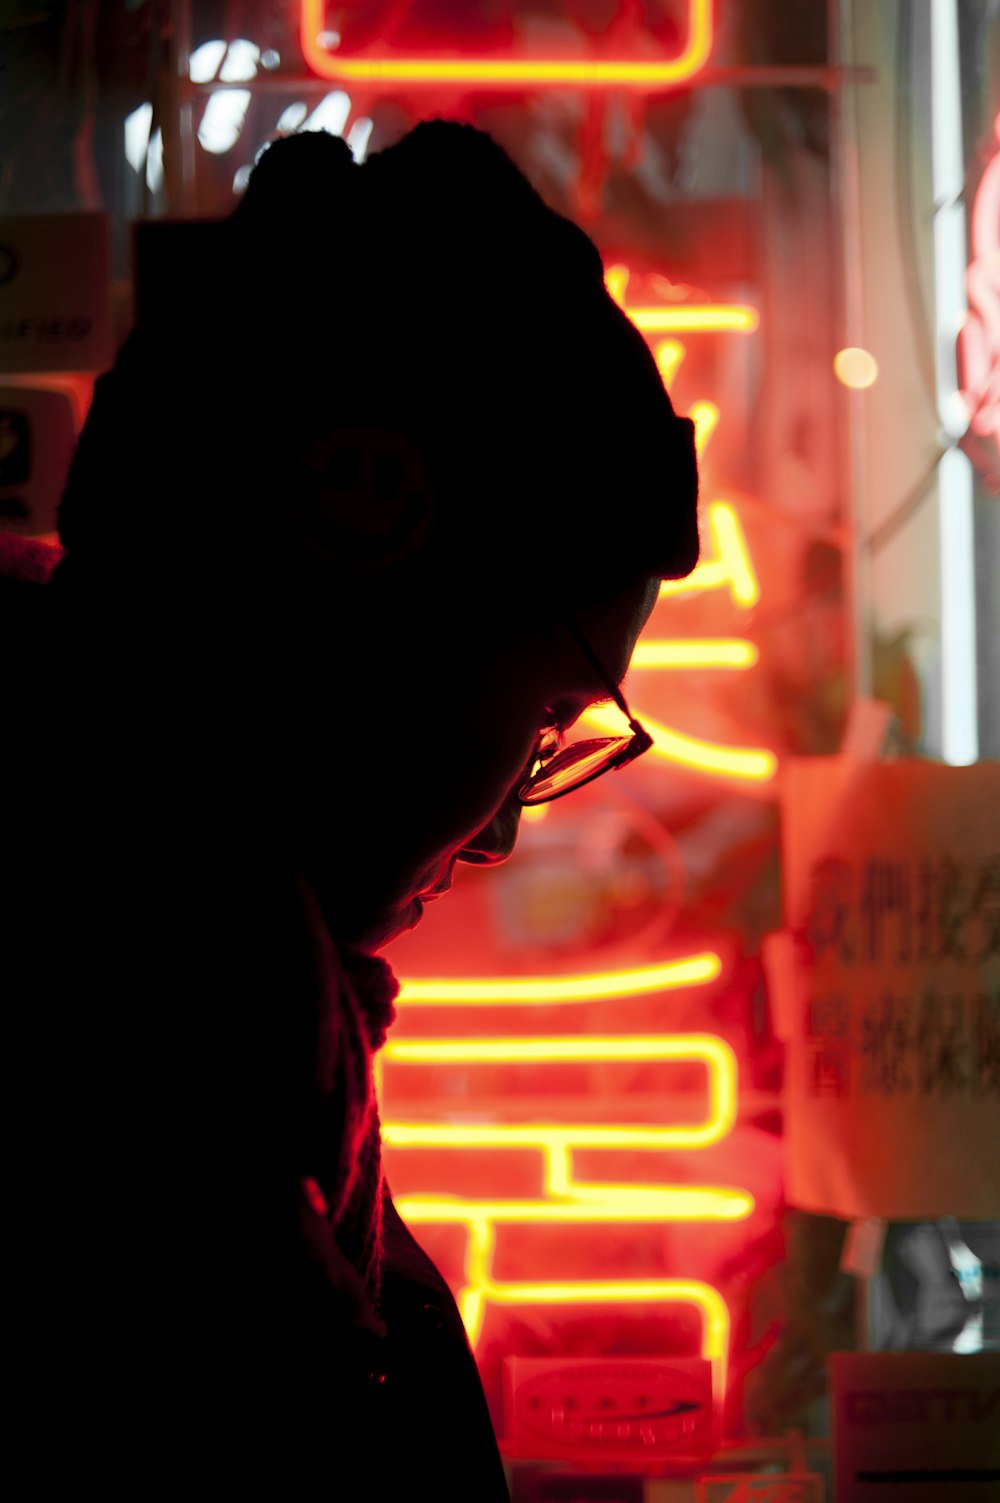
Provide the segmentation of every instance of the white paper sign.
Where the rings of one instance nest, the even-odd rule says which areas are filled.
[[[789,1200],[805,1209],[850,1219],[927,1220],[950,1216],[975,1220],[1000,1216],[1000,763],[958,768],[914,760],[880,764],[837,757],[795,760],[788,768],[783,810],[787,921],[792,946],[791,997],[783,999],[788,1042],[786,1135]]]
[[[107,218],[102,212],[0,217],[0,372],[14,374],[102,371],[112,364],[113,352],[110,306],[109,244]]]

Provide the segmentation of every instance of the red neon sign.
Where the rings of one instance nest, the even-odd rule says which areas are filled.
[[[734,604],[747,609],[757,603],[761,593],[737,512],[726,500],[710,500],[704,514],[713,555],[703,559],[688,578],[662,584],[659,598],[677,597],[717,589],[728,589]],[[641,332],[652,333],[670,332],[748,334],[759,326],[757,311],[747,305],[668,301],[650,305],[627,304],[629,272],[623,265],[609,267],[605,279],[609,293]],[[640,708],[638,714],[654,737],[653,754],[697,772],[739,782],[763,783],[773,778],[778,768],[774,753],[764,748],[735,748],[693,737],[656,721]],[[632,661],[632,667],[665,669],[700,666],[752,667],[757,654],[748,642],[741,648],[693,642],[685,644],[689,652],[656,650],[652,644],[639,644]],[[687,413],[695,421],[697,450],[702,456],[721,418],[717,405],[704,400],[694,403]],[[686,355],[685,345],[673,337],[658,343],[653,350],[665,384],[669,387]],[[585,713],[582,721],[592,728],[608,731],[616,725],[614,713],[598,707]]]
[[[688,1305],[700,1316],[702,1356],[713,1360],[717,1398],[724,1390],[730,1324],[726,1301],[712,1285],[695,1278],[566,1278],[501,1276],[496,1247],[510,1227],[660,1227],[681,1223],[722,1226],[751,1216],[755,1198],[744,1188],[700,1182],[677,1184],[599,1181],[582,1177],[575,1159],[589,1150],[693,1153],[724,1143],[737,1122],[738,1072],[732,1048],[716,1035],[684,1033],[588,1034],[573,1027],[540,1038],[520,1029],[525,1008],[599,1005],[612,999],[651,996],[713,982],[721,972],[719,956],[707,951],[656,965],[564,976],[423,978],[404,981],[399,998],[402,1028],[387,1044],[377,1064],[384,1144],[390,1156],[402,1155],[416,1166],[396,1204],[407,1222],[464,1231],[464,1257],[457,1298],[470,1338],[475,1344],[491,1306]],[[461,83],[491,86],[615,82],[621,86],[654,87],[642,70],[613,72],[632,64],[601,62],[601,77],[550,61],[349,57],[319,48],[323,9],[319,0],[303,0],[303,46],[312,67],[329,78],[426,84]],[[576,1061],[610,1065],[617,1061],[679,1062],[705,1070],[703,1106],[689,1121],[644,1121],[606,1108],[603,1119],[580,1121],[544,1091],[554,1069]],[[759,326],[758,312],[747,304],[719,304],[692,298],[687,289],[668,289],[664,298],[627,304],[629,270],[619,265],[606,272],[609,291],[648,340],[665,384],[669,387],[686,357],[684,338],[746,336]],[[739,611],[754,607],[761,592],[738,513],[729,500],[715,495],[704,506],[705,557],[688,579],[663,584],[661,600],[721,590]],[[521,1109],[473,1120],[440,1110],[438,1092],[425,1095],[404,1085],[423,1066],[463,1083],[475,1070],[516,1064],[521,1078],[537,1064],[543,1085],[518,1100]],[[443,1150],[467,1156],[528,1153],[542,1169],[540,1191],[503,1194],[491,1183],[459,1195],[428,1184],[418,1156]],[[739,783],[765,783],[776,774],[776,758],[768,749],[721,746],[662,725],[639,710],[654,737],[654,756]],[[639,643],[631,665],[638,671],[752,670],[759,657],[754,644],[737,636],[690,640],[651,638]],[[723,417],[715,403],[701,399],[690,406],[699,454],[704,455]],[[690,4],[686,58],[695,58],[699,26],[706,57],[711,35],[711,5]],[[512,1008],[516,1026],[479,1036],[471,1018],[492,1007]],[[406,1027],[408,1017],[431,1008],[457,1025],[432,1037]],[[613,713],[595,707],[583,719],[600,728]]]
[[[534,1150],[543,1160],[543,1189],[539,1198],[411,1193],[397,1197],[399,1213],[411,1224],[459,1225],[466,1231],[464,1283],[457,1300],[472,1343],[476,1344],[488,1306],[642,1303],[681,1303],[693,1306],[701,1317],[701,1355],[713,1361],[719,1395],[724,1388],[729,1322],[725,1301],[710,1285],[692,1279],[502,1280],[493,1272],[497,1232],[502,1225],[587,1225],[741,1221],[753,1213],[755,1200],[747,1191],[723,1186],[606,1183],[577,1179],[572,1157],[578,1149],[695,1150],[718,1144],[733,1130],[737,1109],[737,1065],[732,1049],[714,1034],[602,1036],[581,1035],[389,1039],[379,1059],[380,1096],[386,1071],[423,1065],[464,1067],[505,1062],[548,1066],[573,1061],[697,1062],[706,1068],[707,1104],[700,1121],[675,1123],[537,1121],[509,1122],[402,1121],[387,1113],[382,1126],[383,1141],[389,1149],[450,1148],[465,1151],[493,1148]],[[406,1005],[454,1005],[463,995],[481,1000],[484,986],[490,1001],[535,1001],[539,980],[510,979],[405,982],[400,999]],[[566,1000],[581,1002],[653,989],[657,967],[591,977],[549,978],[545,985],[555,990],[563,980]]]
[[[460,1029],[448,1037],[396,1036],[385,1046],[379,1068],[384,1141],[390,1154],[433,1151],[531,1153],[541,1159],[542,1183],[539,1195],[456,1194],[421,1188],[396,1199],[400,1212],[412,1224],[460,1227],[466,1235],[459,1308],[475,1344],[490,1306],[546,1305],[687,1304],[701,1317],[701,1354],[713,1362],[717,1397],[724,1391],[730,1319],[724,1298],[709,1284],[697,1279],[511,1279],[498,1277],[495,1253],[504,1227],[630,1224],[639,1227],[683,1223],[718,1224],[738,1222],[753,1214],[754,1198],[742,1188],[702,1183],[600,1183],[577,1177],[573,1156],[591,1149],[694,1152],[723,1142],[735,1126],[738,1093],[736,1058],[722,1038],[705,1034],[591,1035],[568,1030],[554,1037],[515,1033],[466,1036]],[[459,1120],[439,1114],[420,1120],[393,1102],[404,1073],[423,1066],[447,1072],[502,1065],[557,1067],[573,1060],[609,1064],[619,1060],[699,1063],[706,1070],[706,1103],[696,1121],[574,1121],[546,1107],[544,1089],[528,1097],[536,1103],[530,1120]],[[650,966],[569,976],[432,978],[404,981],[398,1001],[405,1017],[410,1009],[479,1010],[484,1007],[527,1008],[600,1003],[616,998],[639,997],[710,983],[721,974],[719,956],[708,952]],[[687,353],[678,335],[746,335],[758,327],[757,312],[745,305],[678,300],[626,306],[629,272],[619,265],[606,273],[609,292],[649,339],[665,384],[670,385]],[[705,507],[706,555],[689,578],[663,584],[660,599],[724,590],[738,609],[750,609],[761,593],[738,513],[727,500],[716,496]],[[654,738],[654,756],[729,780],[762,783],[775,776],[776,758],[767,749],[721,746],[667,727],[640,711]],[[631,665],[638,671],[701,669],[750,671],[759,658],[754,643],[736,637],[686,640],[653,638],[638,643]],[[722,417],[716,404],[703,399],[690,406],[699,453],[703,455]],[[591,727],[616,729],[614,712],[595,707],[582,718]]]
[[[300,0],[300,44],[307,65],[322,78],[373,85],[405,84],[414,87],[473,86],[478,89],[561,88],[665,90],[691,79],[708,62],[713,40],[713,0],[688,0],[686,37],[676,57],[639,56],[607,58],[566,57],[538,58],[517,56],[505,57],[409,56],[370,52],[362,56],[343,54],[324,45],[323,38],[329,36],[325,18],[326,0]]]

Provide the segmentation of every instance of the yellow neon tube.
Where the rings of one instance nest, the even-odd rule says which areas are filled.
[[[746,669],[755,665],[760,657],[756,644],[744,639],[651,639],[638,642],[629,665],[635,670],[707,668]]]
[[[731,304],[679,304],[661,306],[627,307],[623,310],[638,330],[644,333],[715,332],[751,333],[759,326],[759,316],[756,310],[747,305]]]
[[[695,423],[695,442],[698,458],[702,457],[720,420],[720,410],[714,402],[701,400],[692,404],[687,414]]]
[[[726,1136],[735,1121],[737,1106],[737,1063],[731,1047],[717,1036],[692,1034],[667,1036],[618,1036],[389,1040],[381,1053],[384,1064],[411,1064],[649,1060],[699,1061],[709,1070],[710,1114],[703,1123],[651,1127],[629,1126],[570,1127],[564,1124],[409,1124],[397,1122],[383,1123],[383,1139],[401,1146],[429,1145],[427,1134],[449,1133],[448,1142],[465,1146],[509,1146],[516,1141],[540,1147],[610,1143],[609,1134],[627,1133],[630,1146],[656,1146],[671,1142],[674,1146],[703,1147]],[[640,1139],[639,1134],[653,1134],[652,1139]]]
[[[718,1220],[743,1219],[755,1209],[755,1198],[747,1191],[715,1186],[669,1186],[640,1183],[577,1182],[570,1180],[558,1194],[546,1182],[546,1194],[553,1197],[547,1204],[564,1202],[588,1206],[597,1221],[604,1220],[604,1209],[616,1211],[607,1219],[626,1220],[634,1213],[637,1220],[644,1220],[650,1208],[662,1208],[666,1213],[662,1219]]]
[[[630,274],[627,266],[616,264],[605,270],[605,285],[609,294],[639,330],[645,333],[694,332],[752,332],[759,326],[759,315],[755,309],[746,304],[719,304],[665,303],[647,306],[626,306],[626,295]],[[674,370],[683,358],[684,348],[673,340],[656,347],[655,356],[659,364],[661,356]]]
[[[625,265],[615,264],[605,269],[604,279],[607,292],[618,305],[623,307],[630,275],[629,269]],[[682,345],[677,347],[683,349]]]
[[[731,748],[678,732],[652,719],[636,705],[636,711],[643,725],[653,738],[652,754],[697,771],[745,781],[760,782],[772,779],[777,769],[777,758],[770,750],[758,748]],[[586,725],[607,733],[621,733],[621,716],[614,708],[596,706],[585,711],[581,719]]]
[[[718,1111],[701,1124],[655,1126],[640,1124],[497,1123],[456,1122],[448,1123],[387,1121],[382,1124],[382,1138],[385,1143],[402,1148],[429,1147],[473,1148],[480,1147],[529,1147],[547,1151],[551,1148],[619,1148],[661,1150],[673,1148],[699,1148],[709,1146],[727,1135],[732,1123]]]
[[[654,350],[654,355],[664,386],[669,389],[686,354],[686,349],[682,343],[674,339],[666,339],[657,343]]]
[[[382,84],[403,83],[419,86],[448,84],[503,88],[555,86],[593,88],[619,87],[641,89],[660,89],[681,83],[696,74],[709,59],[713,38],[712,0],[689,0],[689,28],[684,50],[674,59],[573,59],[406,57],[369,54],[363,57],[343,57],[320,46],[319,38],[326,29],[325,0],[300,0],[300,41],[306,64],[321,77],[339,80]]]
[[[402,981],[396,1006],[522,1005],[572,1003],[643,995],[711,982],[721,974],[721,961],[716,953],[706,952],[677,961],[613,972],[551,977],[447,978],[410,979]]]
[[[717,1399],[724,1392],[729,1332],[729,1311],[717,1289],[699,1281],[678,1279],[578,1282],[500,1283],[485,1279],[475,1283],[471,1280],[469,1313],[478,1317],[469,1333],[472,1344],[481,1333],[484,1302],[503,1305],[544,1304],[687,1303],[695,1306],[702,1318],[701,1356],[713,1363]]]
[[[487,1302],[505,1305],[527,1304],[660,1303],[687,1303],[695,1305],[702,1319],[701,1355],[713,1364],[715,1399],[720,1401],[725,1389],[730,1321],[727,1305],[717,1290],[701,1281],[680,1279],[604,1281],[499,1283],[492,1278],[491,1267],[495,1243],[495,1228],[489,1221],[470,1222],[466,1258],[466,1288],[460,1291],[457,1302],[471,1345],[475,1346],[481,1332]]]
[[[673,1060],[700,1059],[724,1071],[735,1072],[735,1061],[731,1049],[722,1039],[712,1035],[685,1034],[664,1036],[580,1036],[389,1040],[384,1047],[383,1057],[397,1062],[422,1064],[447,1062],[482,1063],[544,1061]]]
[[[734,602],[746,607],[756,604],[760,597],[760,589],[750,559],[741,525],[733,507],[724,501],[715,501],[708,506],[706,515],[717,558],[698,564],[690,575],[681,580],[664,581],[660,587],[660,598],[664,598],[729,586]]]
[[[418,1194],[400,1196],[395,1203],[403,1219],[414,1224],[469,1224],[484,1220],[492,1223],[535,1224],[725,1220],[730,1221],[746,1219],[756,1207],[751,1194],[726,1188],[698,1187],[631,1187],[629,1194],[608,1198],[592,1197],[566,1201],[520,1200],[471,1201],[453,1197]]]

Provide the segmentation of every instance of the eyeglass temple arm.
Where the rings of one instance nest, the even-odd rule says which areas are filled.
[[[646,734],[640,723],[635,720],[621,691],[596,655],[583,633],[571,618],[567,618],[565,623],[569,632],[601,682],[608,690],[615,704],[623,714],[634,731],[641,734]]]

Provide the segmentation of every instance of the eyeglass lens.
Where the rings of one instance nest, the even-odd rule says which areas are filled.
[[[632,736],[580,741],[558,753],[542,765],[536,773],[519,788],[518,797],[522,804],[531,804],[549,801],[585,784],[615,766],[624,765],[646,748]]]

